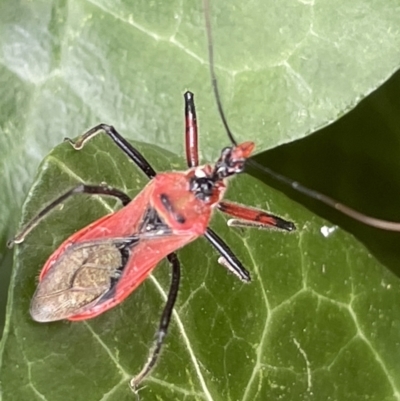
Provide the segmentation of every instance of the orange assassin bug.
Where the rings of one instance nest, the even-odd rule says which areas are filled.
[[[65,240],[48,259],[41,271],[37,288],[31,302],[30,313],[34,321],[49,322],[61,320],[79,321],[93,318],[122,302],[127,297],[143,282],[162,259],[167,258],[172,268],[172,277],[169,292],[156,335],[155,345],[141,371],[131,381],[131,387],[134,391],[155,365],[168,329],[180,282],[180,263],[175,251],[203,235],[220,255],[218,262],[244,282],[250,282],[250,274],[224,241],[208,225],[215,209],[232,217],[228,224],[232,226],[267,228],[273,227],[286,231],[294,231],[294,224],[270,213],[223,200],[227,185],[227,179],[242,172],[254,148],[254,143],[249,141],[238,144],[229,130],[217,93],[218,106],[232,145],[223,149],[215,164],[199,166],[197,120],[193,93],[188,91],[184,94],[185,108],[185,134],[187,170],[182,172],[157,173],[146,159],[110,125],[100,124],[86,132],[75,141],[66,139],[76,150],[80,149],[92,138],[102,132],[108,135],[114,143],[151,181],[132,201],[128,195],[116,188],[105,185],[78,185],[60,196],[39,212],[9,244],[21,243],[34,227],[64,201],[75,194],[90,194],[111,196],[119,199],[124,207],[118,211],[105,216],[83,228]]]
[[[116,213],[103,217],[67,239],[49,258],[40,275],[40,283],[32,301],[31,310],[32,317],[38,321],[49,321],[67,319],[71,321],[89,319],[100,314],[121,302],[143,281],[160,260],[166,257],[172,266],[172,280],[167,302],[163,311],[154,348],[142,370],[130,383],[135,389],[155,365],[166,334],[179,287],[180,271],[179,261],[174,251],[201,235],[205,236],[221,255],[219,262],[245,282],[250,280],[250,275],[222,239],[207,226],[213,207],[235,218],[229,224],[234,225],[265,227],[274,227],[289,231],[294,229],[294,224],[262,211],[245,207],[221,200],[226,187],[225,180],[230,176],[242,172],[246,161],[253,149],[252,142],[236,143],[227,124],[220,101],[217,84],[213,70],[212,49],[210,45],[210,66],[218,107],[232,146],[223,150],[215,166],[198,166],[197,127],[193,95],[189,92],[185,93],[186,137],[186,158],[189,170],[183,173],[156,173],[146,159],[110,126],[101,124],[88,131],[76,143],[70,142],[78,150],[91,138],[103,130],[151,180],[144,190],[133,200],[116,188],[106,186],[81,185],[67,192],[44,209],[39,214],[12,242],[19,243],[51,210],[71,196],[78,193],[97,194],[113,196],[119,199],[125,207]],[[291,181],[290,185],[304,191],[312,192]],[[207,204],[201,213],[194,213],[199,205]],[[65,300],[70,301],[69,309],[65,307]],[[134,265],[135,259],[140,259],[140,265]],[[138,255],[146,255],[146,264],[142,258]],[[173,192],[169,192],[176,184],[177,188]],[[334,207],[342,210],[336,202]]]
[[[151,179],[148,185],[132,200],[120,190],[106,185],[79,185],[60,196],[45,208],[13,239],[12,243],[21,243],[25,237],[45,216],[69,197],[79,193],[108,195],[118,198],[124,206],[118,211],[103,217],[69,237],[60,246],[48,259],[39,275],[39,283],[31,303],[30,312],[33,319],[39,322],[47,322],[65,319],[72,321],[84,320],[95,317],[120,303],[140,285],[163,258],[167,258],[172,267],[172,278],[168,297],[157,332],[155,345],[147,362],[140,373],[130,383],[134,390],[155,364],[170,322],[171,314],[178,292],[180,277],[180,263],[174,252],[200,236],[204,236],[220,255],[219,262],[244,282],[250,282],[250,274],[222,239],[208,227],[214,208],[234,218],[228,224],[238,226],[264,228],[274,227],[286,231],[295,230],[294,224],[270,213],[223,200],[228,178],[242,172],[246,161],[255,147],[251,141],[224,148],[214,166],[210,165],[199,166],[198,158],[196,113],[193,94],[187,91],[184,95],[185,102],[186,140],[186,157],[189,170],[182,172],[156,173],[145,158],[110,125],[101,124],[89,130],[75,142],[68,140],[75,149],[81,149],[87,141],[101,132],[105,132],[122,151]]]

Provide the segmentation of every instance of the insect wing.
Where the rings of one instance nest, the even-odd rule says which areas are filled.
[[[170,253],[184,246],[196,237],[192,235],[178,235],[174,236],[156,237],[152,239],[140,240],[132,249],[132,253],[125,266],[116,273],[113,277],[109,276],[109,285],[106,292],[102,294],[93,302],[87,305],[79,311],[75,311],[73,315],[67,317],[68,320],[73,321],[85,320],[99,315],[120,303],[128,297],[148,276],[157,265],[164,258]]]
[[[54,264],[66,251],[69,247],[78,242],[82,241],[81,238],[87,237],[95,226],[100,226],[112,217],[114,215],[110,214],[103,217],[86,227],[74,234],[62,243],[56,251],[54,251],[45,264],[42,269],[39,276],[39,282],[41,282],[47,274],[49,270]]]
[[[49,258],[42,269],[39,278],[39,284],[31,303],[31,314],[33,319],[39,321],[51,321],[69,318],[84,308],[86,310],[110,289],[111,281],[116,279],[119,271],[126,265],[128,261],[124,255],[125,249],[123,245],[129,243],[133,244],[134,233],[146,207],[151,186],[149,184],[130,204],[117,212],[105,216],[80,230],[63,242],[60,246]],[[127,238],[124,242],[120,239]]]
[[[46,274],[40,282],[31,303],[30,313],[34,320],[44,322],[66,319],[80,311],[89,309],[108,293],[112,285],[113,281],[117,280],[121,270],[126,262],[126,255],[125,248],[121,247],[117,242],[109,240],[74,244],[69,247],[48,270]]]
[[[42,269],[39,277],[39,281],[43,280],[49,270],[69,247],[80,242],[87,242],[102,239],[109,239],[126,237],[134,235],[135,230],[143,216],[143,212],[146,208],[148,203],[148,198],[152,191],[152,182],[150,182],[137,197],[126,206],[115,213],[111,213],[95,221],[72,235],[63,242],[59,247],[49,258]]]
[[[169,236],[156,237],[149,239],[140,239],[133,237],[122,239],[92,241],[71,245],[52,266],[39,284],[32,301],[30,311],[34,320],[44,322],[68,319],[73,321],[89,319],[100,314],[121,302],[137,288],[164,257],[174,250],[183,246],[193,239],[193,235],[181,235]]]
[[[34,320],[44,322],[66,319],[73,320],[82,320],[94,317],[120,303],[140,284],[164,257],[196,238],[198,234],[184,230],[177,235],[167,229],[160,230],[156,227],[152,230],[142,230],[141,226],[146,219],[149,209],[149,199],[153,191],[154,180],[128,205],[114,214],[107,215],[79,231],[65,241],[51,256],[42,270],[39,284],[31,303],[31,315]]]

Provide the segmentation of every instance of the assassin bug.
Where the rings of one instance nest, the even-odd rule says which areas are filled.
[[[167,258],[172,267],[172,277],[168,298],[161,317],[154,347],[147,362],[141,371],[130,383],[134,390],[155,365],[168,329],[179,286],[180,276],[180,264],[175,251],[203,235],[220,255],[218,262],[244,282],[250,282],[250,274],[222,239],[208,226],[214,209],[231,216],[230,225],[246,227],[268,228],[273,227],[290,232],[296,228],[293,223],[263,211],[222,200],[225,192],[228,178],[243,172],[246,161],[254,150],[254,143],[248,142],[237,144],[227,127],[232,145],[223,149],[215,165],[199,166],[197,121],[193,94],[187,91],[184,95],[185,103],[185,131],[187,171],[179,172],[156,173],[147,160],[111,126],[101,123],[85,133],[75,142],[67,140],[78,151],[88,141],[101,132],[105,132],[133,163],[137,165],[151,181],[133,201],[123,192],[116,188],[105,185],[79,185],[57,198],[28,223],[10,244],[22,242],[28,233],[53,210],[71,196],[82,193],[117,197],[124,207],[116,212],[99,219],[66,239],[49,258],[40,273],[38,286],[31,303],[30,312],[33,319],[39,322],[50,322],[64,319],[75,321],[93,318],[120,303],[140,285],[163,258]],[[218,104],[225,127],[227,125],[218,96]],[[210,53],[210,63],[214,62]]]
[[[189,91],[184,94],[185,108],[185,136],[187,171],[177,172],[157,173],[146,159],[110,125],[100,124],[86,132],[75,141],[66,139],[76,150],[80,150],[90,139],[104,131],[121,150],[150,180],[146,187],[132,200],[128,195],[116,188],[105,185],[78,185],[60,196],[43,209],[9,242],[9,246],[23,242],[26,236],[52,211],[75,194],[102,195],[114,197],[121,201],[123,208],[116,212],[105,216],[78,231],[63,242],[47,261],[41,271],[37,288],[31,302],[30,311],[31,317],[38,322],[49,322],[61,320],[79,321],[93,318],[122,302],[127,297],[142,283],[162,259],[166,258],[172,267],[172,277],[166,304],[162,313],[154,345],[147,361],[140,372],[129,383],[134,391],[155,365],[168,329],[180,282],[180,263],[175,251],[203,235],[220,255],[218,262],[244,282],[250,282],[250,274],[224,241],[208,226],[215,208],[233,218],[227,223],[232,226],[267,228],[273,227],[286,231],[293,231],[295,227],[293,223],[264,211],[222,200],[230,177],[243,172],[246,161],[254,150],[254,143],[249,141],[238,145],[227,128],[232,145],[223,149],[215,165],[199,165],[197,120],[193,94]],[[218,97],[218,105],[225,127],[227,124]],[[210,53],[210,63],[214,62]]]
[[[138,196],[132,200],[119,189],[103,185],[79,185],[62,195],[45,208],[13,239],[12,243],[20,243],[33,228],[55,208],[71,196],[81,193],[113,196],[119,199],[124,206],[121,210],[103,217],[69,237],[50,257],[41,271],[38,286],[31,303],[30,312],[33,319],[39,322],[47,322],[65,319],[72,321],[84,320],[95,317],[120,303],[138,287],[163,258],[167,258],[172,267],[172,279],[167,301],[163,311],[156,337],[155,345],[144,368],[130,383],[134,390],[155,364],[170,322],[171,314],[178,292],[180,277],[180,263],[174,251],[203,235],[220,255],[219,262],[244,282],[250,282],[250,274],[222,239],[208,226],[213,210],[216,209],[234,218],[228,224],[236,226],[266,228],[273,227],[290,232],[296,228],[293,223],[263,211],[222,200],[226,187],[226,180],[230,177],[243,172],[245,162],[255,147],[251,141],[224,148],[214,166],[208,165],[199,166],[198,158],[196,113],[193,94],[187,91],[184,95],[185,102],[186,140],[186,158],[189,169],[183,172],[156,173],[146,159],[111,126],[101,124],[89,130],[75,142],[68,140],[75,149],[81,149],[87,141],[104,131],[113,141],[151,180]]]
[[[81,185],[66,193],[46,208],[14,239],[15,243],[22,242],[25,236],[55,207],[76,193],[98,194],[118,197],[126,208],[110,216],[106,216],[70,237],[49,259],[40,276],[40,283],[32,304],[31,313],[37,321],[47,321],[63,319],[82,320],[94,317],[119,303],[140,284],[163,257],[167,257],[172,266],[172,281],[167,303],[163,312],[154,349],[142,371],[131,381],[134,388],[149,372],[155,363],[168,327],[179,284],[180,269],[179,261],[173,251],[201,235],[205,236],[221,255],[220,262],[243,281],[249,281],[249,274],[225,244],[207,225],[207,221],[197,220],[199,227],[193,225],[191,217],[184,206],[195,205],[210,198],[209,215],[213,206],[235,217],[231,224],[262,227],[274,226],[289,231],[295,228],[293,224],[267,213],[222,201],[218,203],[224,192],[226,178],[243,170],[245,161],[252,151],[252,143],[246,142],[238,146],[228,127],[219,98],[215,77],[213,76],[214,89],[221,116],[233,146],[224,150],[215,167],[207,166],[198,169],[197,140],[197,128],[193,97],[190,92],[185,94],[186,110],[186,149],[188,165],[194,175],[187,173],[182,182],[189,185],[195,202],[188,201],[182,206],[175,197],[178,191],[171,195],[163,192],[152,192],[151,188],[158,179],[166,178],[160,186],[169,188],[167,178],[171,178],[174,173],[156,174],[147,161],[110,126],[100,125],[89,131],[73,144],[77,150],[88,140],[103,129],[114,141],[142,170],[152,181],[140,195],[132,201],[122,192],[113,187]],[[64,301],[73,295],[74,304],[69,308],[49,309],[49,291],[60,288],[67,278],[74,285],[90,285],[83,291],[74,291],[75,287],[62,288],[62,292],[56,295],[56,306],[64,306]],[[136,252],[146,252],[154,257],[146,265],[138,266],[139,273],[131,265]],[[156,256],[152,247],[157,242],[164,251]],[[143,213],[134,212],[134,216],[128,224],[132,204]],[[113,233],[109,237],[103,232],[111,227],[107,224],[112,225]],[[104,263],[110,263],[110,269],[100,268]],[[184,224],[192,224],[185,235]],[[177,183],[178,176],[173,176],[173,184]],[[212,54],[210,50],[210,63],[212,67]],[[207,219],[202,213],[200,218]]]

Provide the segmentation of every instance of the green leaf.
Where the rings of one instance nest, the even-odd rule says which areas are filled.
[[[181,251],[186,276],[177,310],[191,331],[205,330],[198,338],[190,336],[204,381],[213,399],[314,399],[393,399],[398,392],[398,282],[372,258],[367,258],[363,248],[338,230],[325,240],[318,231],[323,224],[277,194],[277,199],[244,175],[232,190],[241,202],[265,207],[294,219],[302,230],[293,235],[250,232],[243,246],[236,233],[221,232],[250,269],[256,264],[259,270],[252,285],[244,288],[215,264],[215,256],[204,243]],[[100,121],[114,124],[127,137],[142,140],[182,154],[182,93],[188,88],[196,94],[200,122],[202,158],[210,161],[227,141],[218,117],[209,82],[204,27],[200,3],[154,2],[129,4],[115,3],[17,2],[2,0],[0,8],[0,75],[3,89],[0,104],[0,170],[1,238],[10,237],[18,217],[21,203],[42,157],[65,136],[74,136]],[[264,2],[211,4],[217,69],[223,102],[229,121],[240,140],[255,140],[259,151],[301,137],[337,118],[385,80],[399,66],[399,5],[395,2]],[[16,269],[10,297],[8,334],[4,337],[1,379],[4,400],[41,398],[39,389],[50,399],[101,399],[107,388],[114,399],[132,399],[126,388],[127,377],[118,370],[104,347],[93,348],[95,329],[109,339],[106,345],[126,373],[135,375],[146,357],[162,303],[151,281],[123,306],[98,319],[97,329],[88,324],[35,325],[28,317],[28,305],[40,267],[60,240],[106,210],[97,208],[78,213],[82,200],[72,209],[79,221],[56,213],[42,230],[51,229],[55,237],[43,243],[41,233],[24,255],[30,260],[29,273]],[[332,342],[324,325],[329,325],[333,337],[346,341],[353,329],[336,334],[346,324],[335,324],[320,297],[296,298],[284,312],[268,314],[268,340],[262,341],[262,353],[256,351],[263,337],[259,326],[267,315],[262,289],[264,285],[273,308],[290,297],[297,273],[304,283],[314,267],[319,265],[321,278],[330,277],[322,293],[335,300],[351,281],[360,292],[350,292],[343,304],[359,308],[365,321],[349,320],[368,335],[360,341],[370,349],[358,345],[357,338],[337,350],[337,357],[331,365]],[[204,392],[185,348],[175,322],[162,359],[143,394],[142,399],[162,398],[164,390],[177,399],[192,398]],[[33,193],[27,206],[25,219],[72,184],[72,178],[58,187],[56,174],[49,186],[39,180],[35,188],[43,184],[47,193]],[[261,355],[265,369],[251,376],[256,355]],[[156,276],[166,289],[168,268],[160,267]],[[108,180],[115,170],[88,177],[95,182]],[[193,290],[200,298],[200,306],[185,301]],[[303,355],[307,356],[313,375],[308,393],[307,362]],[[124,317],[134,315],[135,322],[124,325]],[[304,229],[313,239],[305,242]],[[322,270],[328,261],[333,270]],[[327,271],[343,277],[325,276]],[[48,344],[61,347],[52,352]],[[8,256],[1,250],[3,264]],[[349,302],[351,294],[361,295]],[[305,243],[315,248],[305,251]],[[267,250],[274,260],[266,260]],[[357,303],[364,300],[364,311]],[[115,185],[125,185],[123,178]],[[211,309],[213,300],[219,308]]]
[[[227,198],[254,206],[268,209],[296,222],[297,232],[290,234],[274,231],[228,229],[224,218],[217,215],[212,224],[252,273],[253,283],[245,285],[217,264],[217,254],[201,239],[179,251],[183,273],[181,289],[171,328],[160,360],[140,394],[142,400],[172,399],[209,400],[326,399],[330,396],[342,400],[370,399],[375,400],[394,400],[399,387],[398,372],[400,315],[397,306],[400,300],[400,282],[373,258],[358,242],[338,228],[315,217],[298,205],[245,174],[232,181]],[[60,322],[45,324],[33,322],[28,313],[30,300],[35,288],[35,277],[49,255],[68,235],[118,206],[117,202],[81,195],[68,200],[37,227],[17,249],[8,310],[8,323],[2,345],[1,383],[3,399],[94,400],[127,400],[133,397],[128,387],[128,379],[137,373],[146,360],[168,287],[170,270],[164,262],[144,284],[121,305],[95,319],[84,322]],[[60,145],[44,160],[25,206],[23,220],[27,221],[47,203],[78,182],[105,182],[125,190],[133,197],[146,181],[106,136],[93,139],[82,151],[76,151],[67,144]],[[168,170],[185,167],[183,161],[158,148],[140,145],[140,149],[158,169]]]

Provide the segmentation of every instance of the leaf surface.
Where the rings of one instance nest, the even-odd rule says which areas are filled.
[[[341,399],[398,400],[399,320],[399,282],[357,243],[338,229],[325,239],[320,230],[327,224],[245,175],[232,184],[231,199],[265,208],[294,220],[299,228],[296,234],[225,231],[225,222],[218,218],[214,224],[253,273],[254,284],[244,287],[216,264],[215,256],[201,240],[180,252],[185,273],[175,320],[159,365],[141,394],[144,400],[170,396],[180,399]],[[123,135],[183,154],[182,92],[189,89],[195,92],[200,123],[202,160],[212,160],[227,141],[213,100],[208,73],[204,21],[200,3],[162,2],[18,2],[4,0],[0,6],[0,73],[2,88],[0,115],[0,219],[1,239],[13,233],[23,198],[44,155],[66,136],[74,136],[100,121],[114,124]],[[351,2],[232,2],[211,5],[216,65],[222,99],[230,124],[240,140],[255,140],[260,151],[297,139],[338,118],[392,74],[399,64],[400,12],[397,2],[355,0]],[[163,266],[122,306],[92,322],[79,324],[59,323],[41,326],[30,321],[28,310],[37,274],[52,250],[67,236],[117,204],[78,200],[53,216],[18,250],[8,312],[8,328],[2,344],[1,388],[3,400],[48,399],[131,399],[126,383],[129,376],[136,373],[145,360],[162,304],[161,290],[168,287],[168,268]],[[80,180],[112,183],[134,195],[145,183],[136,172],[130,173],[122,157],[110,153],[109,145],[99,140],[99,151],[92,147],[92,156],[81,167],[80,156],[60,147],[44,162],[26,204],[24,218],[29,218],[45,204]],[[184,165],[158,149],[144,148],[150,160],[162,170]],[[4,264],[10,261],[2,246],[0,257]]]
[[[215,253],[202,238],[179,252],[183,273],[182,285],[170,332],[159,362],[140,394],[143,400],[171,399],[198,400],[332,399],[349,400],[395,400],[398,390],[399,324],[399,281],[348,234],[315,217],[298,205],[245,174],[232,181],[227,196],[232,200],[268,209],[296,222],[297,232],[289,234],[273,231],[227,229],[225,217],[217,215],[212,224],[252,273],[253,282],[247,285],[241,283],[217,264]],[[151,277],[121,305],[93,320],[82,322],[35,323],[28,317],[29,303],[35,287],[35,277],[49,255],[63,239],[81,227],[118,206],[118,202],[80,195],[71,199],[41,223],[17,249],[6,333],[3,339],[1,375],[3,399],[90,400],[127,400],[133,397],[127,385],[129,378],[137,373],[146,360],[168,288],[169,268],[163,261]],[[28,219],[64,189],[82,181],[93,183],[101,180],[125,190],[133,197],[145,183],[142,176],[107,137],[94,138],[82,151],[75,151],[67,144],[60,145],[44,160],[25,207],[24,220]],[[168,170],[184,166],[183,162],[158,148],[138,146],[158,169]]]

